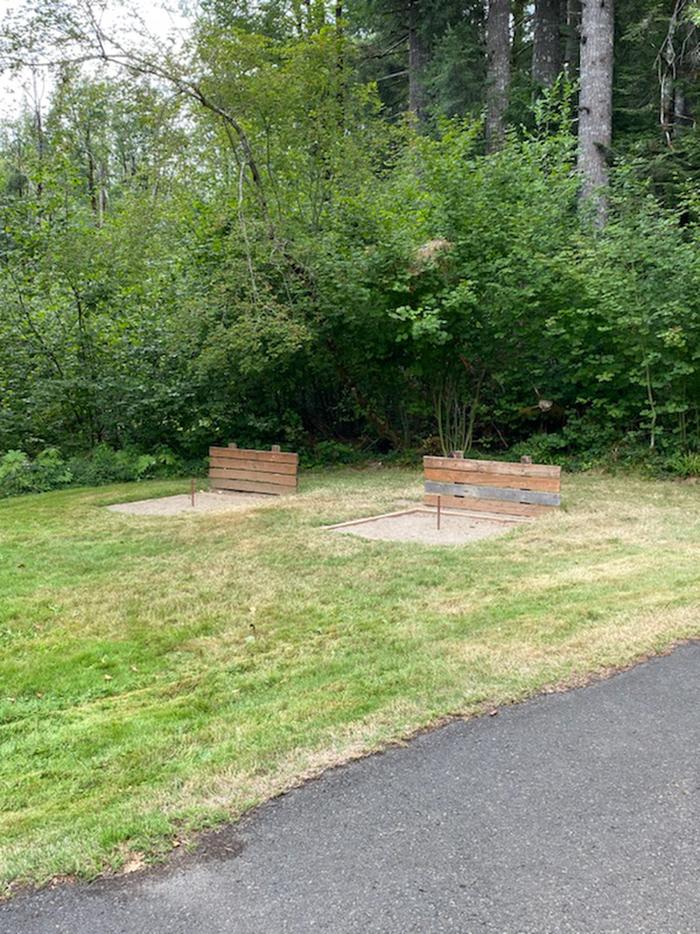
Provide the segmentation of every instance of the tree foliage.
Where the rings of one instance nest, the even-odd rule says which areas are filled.
[[[151,453],[166,447],[186,456],[201,456],[212,441],[283,442],[303,448],[333,440],[376,450],[453,447],[503,451],[533,438],[549,455],[644,448],[675,456],[700,446],[700,276],[697,179],[700,151],[694,124],[691,4],[681,25],[686,41],[674,80],[683,86],[683,117],[670,139],[658,121],[659,85],[645,41],[664,44],[672,11],[658,0],[619,5],[610,215],[605,230],[597,230],[577,204],[575,74],[564,75],[545,91],[532,87],[527,52],[532,40],[532,11],[524,4],[514,56],[509,130],[499,151],[484,153],[484,5],[432,3],[421,19],[427,111],[422,122],[401,117],[409,103],[406,79],[384,75],[405,70],[406,23],[400,3],[204,3],[181,51],[113,38],[81,14],[85,3],[41,1],[26,22],[7,26],[2,54],[6,64],[54,59],[52,92],[3,124],[0,149],[0,451],[60,449],[66,457],[99,445]]]

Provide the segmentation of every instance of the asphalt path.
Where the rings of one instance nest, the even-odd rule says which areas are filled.
[[[422,932],[495,932],[513,934],[532,932],[641,932],[698,934],[700,930],[700,644],[695,643],[588,687],[542,697],[475,720],[451,723],[399,747],[337,769],[262,807],[240,823],[203,837],[199,853],[179,856],[166,867],[87,885],[65,885],[17,897],[0,908],[0,933],[5,934],[272,934],[279,932]]]

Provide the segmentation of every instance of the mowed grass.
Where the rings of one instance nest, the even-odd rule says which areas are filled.
[[[593,475],[564,478],[565,509],[502,537],[455,549],[373,542],[326,532],[322,525],[397,508],[419,496],[420,476],[414,471],[364,469],[305,474],[299,497],[267,503],[253,511],[164,518],[118,515],[100,508],[108,503],[184,491],[184,480],[65,492],[0,501],[0,876],[5,887],[134,866],[178,843],[187,845],[196,829],[233,817],[322,768],[379,747],[449,715],[474,713],[663,649],[679,639],[700,635],[700,486]]]

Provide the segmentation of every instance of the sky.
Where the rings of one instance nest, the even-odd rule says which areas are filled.
[[[0,75],[0,118],[12,117],[21,111],[24,101],[37,94],[45,101],[50,94],[51,88],[51,78],[45,75],[33,75],[28,72],[22,75]],[[180,4],[175,0],[130,0],[132,6],[136,7],[148,31],[158,38],[164,39],[186,27],[187,19],[180,10]],[[31,6],[31,0],[0,0],[0,21],[19,7]],[[107,18],[108,23],[111,16],[117,17],[121,5],[118,0],[110,0]]]

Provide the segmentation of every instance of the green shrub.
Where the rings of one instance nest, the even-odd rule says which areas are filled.
[[[565,464],[571,459],[566,452],[570,444],[562,432],[554,434],[536,434],[527,440],[515,445],[510,449],[509,458],[513,460],[518,460],[525,455],[531,457],[534,463]]]
[[[159,447],[153,453],[145,454],[131,449],[115,450],[105,444],[100,444],[89,453],[74,456],[69,463],[76,484],[91,486],[114,482],[127,482],[158,477],[177,476],[187,473],[200,473],[202,469],[202,462],[188,463],[167,447]]]
[[[77,484],[91,486],[114,482],[132,481],[138,479],[138,473],[137,466],[138,456],[128,451],[116,451],[102,443],[87,455],[78,455],[70,459],[70,466]]]
[[[72,456],[67,462],[57,448],[44,449],[33,459],[22,450],[10,450],[0,457],[0,497],[36,492],[43,492],[71,485],[93,486],[116,482],[127,482],[157,477],[180,476],[187,474],[201,474],[204,465],[202,461],[187,462],[166,447],[160,447],[150,455],[127,449],[118,451],[102,443],[86,454]]]
[[[678,454],[669,458],[666,462],[666,466],[669,472],[681,478],[689,478],[700,477],[700,452],[692,453]]]
[[[72,482],[72,474],[60,451],[55,448],[48,448],[39,453],[32,464],[32,475],[35,479],[35,488],[39,491],[48,490],[67,485]]]
[[[15,450],[9,450],[0,460],[0,495],[5,496],[28,491],[28,480],[31,463],[30,459],[23,451]]]
[[[307,467],[336,465],[356,463],[361,460],[366,459],[367,455],[351,445],[346,443],[333,441],[321,441],[302,454],[302,464]]]
[[[11,450],[0,458],[0,497],[30,492],[41,492],[67,485],[73,480],[72,472],[57,449],[49,448],[39,453],[33,462],[25,452],[18,450]]]

